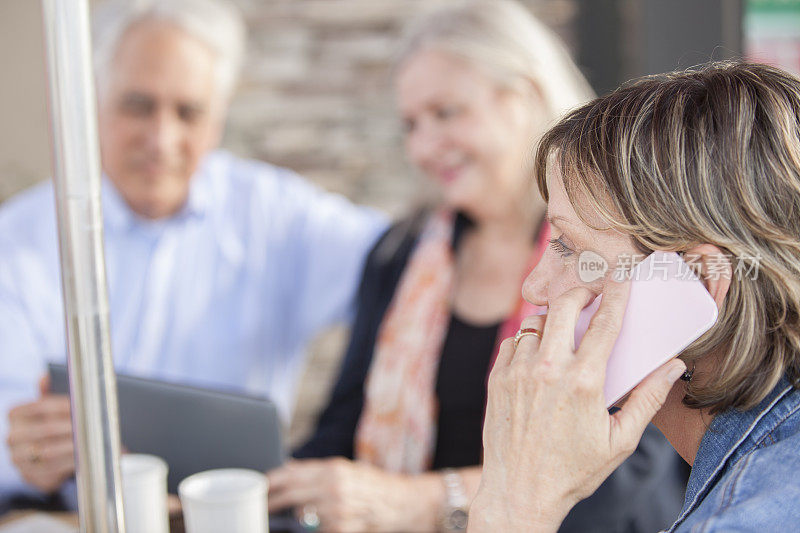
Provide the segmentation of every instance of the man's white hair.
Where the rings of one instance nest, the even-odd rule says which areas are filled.
[[[155,20],[169,22],[206,45],[216,56],[215,69],[219,94],[225,99],[229,98],[237,81],[244,54],[246,32],[242,17],[238,10],[228,2],[216,0],[108,0],[97,6],[93,13],[93,51],[95,72],[99,93],[103,92],[108,81],[114,57],[123,36],[130,27],[144,20]]]

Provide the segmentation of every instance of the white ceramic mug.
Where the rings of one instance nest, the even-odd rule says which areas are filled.
[[[268,531],[267,512],[267,479],[263,473],[245,469],[218,469],[198,473],[188,477],[179,484],[178,491],[183,510],[184,522],[187,533],[264,533]]]
[[[167,505],[167,474],[168,468],[166,462],[156,456],[141,454],[127,454],[121,456],[120,460],[126,529],[127,533],[169,533],[169,521]]]

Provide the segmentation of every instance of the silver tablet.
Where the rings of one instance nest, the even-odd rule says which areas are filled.
[[[236,394],[117,374],[117,387],[122,445],[130,452],[153,454],[164,459],[169,465],[168,492],[177,493],[177,484],[187,476],[208,469],[233,467],[254,469],[262,472],[279,466],[284,460],[280,421],[275,405],[265,398]],[[67,394],[69,389],[66,365],[50,363],[49,368],[51,393]]]

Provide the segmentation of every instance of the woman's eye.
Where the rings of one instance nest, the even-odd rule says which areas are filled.
[[[459,110],[455,107],[451,106],[441,107],[436,110],[436,115],[437,119],[441,120],[445,120],[453,117],[458,114]]]
[[[563,257],[568,257],[575,252],[563,242],[563,237],[557,237],[559,238],[549,240],[552,249],[559,253]]]

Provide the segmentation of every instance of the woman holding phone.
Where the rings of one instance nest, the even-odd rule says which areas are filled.
[[[571,113],[545,135],[537,151],[535,176],[548,204],[553,231],[563,239],[564,249],[550,250],[524,282],[526,300],[550,307],[547,316],[528,317],[522,325],[538,334],[504,342],[490,379],[485,436],[485,458],[481,485],[470,515],[470,532],[556,531],[571,507],[594,491],[633,450],[651,418],[692,469],[684,505],[669,531],[790,531],[800,523],[800,389],[800,80],[769,66],[733,62],[709,65],[695,70],[646,78],[589,103]],[[606,277],[588,285],[575,275],[576,258],[588,250],[602,254],[612,269],[620,256],[664,250],[695,257],[696,270],[719,309],[718,321],[707,333],[641,383],[618,412],[609,415],[603,401],[604,367],[619,332],[630,284]],[[571,341],[577,314],[596,294],[603,294],[602,303],[577,351]]]
[[[311,440],[295,454],[300,459],[270,474],[270,508],[296,507],[306,525],[320,524],[325,531],[410,531],[459,530],[479,482],[487,377],[501,340],[517,330],[523,317],[538,310],[520,298],[521,282],[547,248],[562,245],[544,221],[545,206],[527,172],[531,143],[564,112],[590,99],[592,92],[556,37],[515,1],[484,0],[460,3],[425,17],[410,28],[398,52],[394,78],[399,112],[405,126],[406,151],[411,162],[437,185],[441,193],[437,204],[393,225],[368,257],[359,297],[359,310],[338,382]],[[685,480],[677,458],[659,433],[651,430],[633,459],[569,516],[562,531],[652,531],[666,525],[680,504]]]

